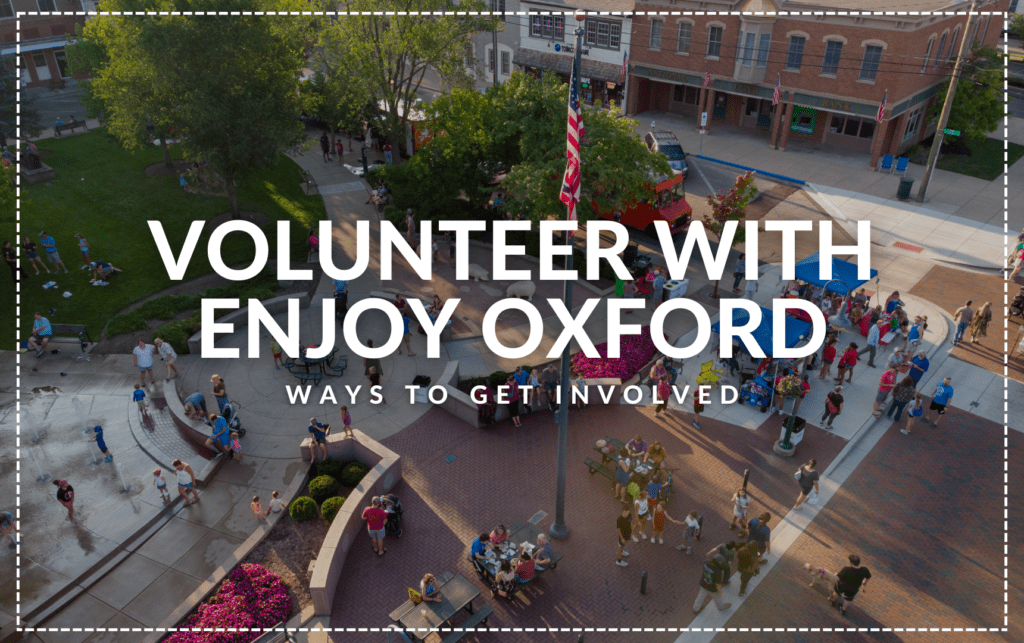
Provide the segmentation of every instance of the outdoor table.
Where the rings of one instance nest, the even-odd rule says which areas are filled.
[[[606,435],[603,439],[606,444],[606,448],[609,446],[613,447],[611,451],[605,451],[595,445],[593,449],[601,455],[603,465],[611,461],[615,461],[619,450],[626,445],[622,442]]]
[[[401,626],[412,633],[417,639],[422,640],[428,636],[431,630],[439,628],[462,609],[466,609],[469,613],[473,613],[473,600],[480,596],[480,591],[476,585],[461,575],[457,575],[439,588],[441,602],[423,602],[400,619]]]
[[[656,468],[653,464],[649,465],[644,465],[639,462],[631,462],[630,473],[638,478],[642,490],[647,483],[653,472]]]
[[[509,539],[503,543],[493,547],[490,551],[495,554],[492,556],[488,556],[484,562],[483,567],[488,574],[490,580],[493,581],[499,569],[502,560],[506,560],[513,561],[517,559],[520,551],[517,543]]]
[[[328,355],[321,358],[312,359],[305,356],[305,350],[298,360],[304,368],[307,374],[310,370],[310,366],[317,365],[319,366],[321,373],[326,374],[326,367],[330,362],[336,351],[334,348]]]
[[[537,538],[542,532],[536,524],[528,522],[520,528],[509,533],[508,541],[515,544],[517,554],[521,543],[528,542],[534,547],[526,549],[532,556],[537,542]],[[552,565],[556,564],[561,560],[562,555],[553,549],[552,552]]]

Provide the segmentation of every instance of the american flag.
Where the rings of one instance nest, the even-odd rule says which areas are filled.
[[[622,69],[621,73],[624,77],[627,73],[628,67],[628,48],[624,53]]]
[[[706,67],[706,72],[704,78],[703,86],[704,88],[708,88],[711,80],[709,68]]]
[[[777,105],[780,100],[780,92],[781,74],[779,74],[776,85],[774,91],[772,102],[773,105]]]
[[[577,220],[576,206],[580,199],[581,173],[580,142],[584,135],[583,121],[577,88],[578,76],[578,70],[575,64],[571,75],[567,122],[567,163],[562,185],[560,199],[568,208],[568,220],[573,221]],[[574,232],[570,232],[570,236],[574,236]]]
[[[881,123],[884,119],[884,112],[886,107],[887,97],[887,90],[883,93],[883,97],[878,109],[876,116],[876,122]]]

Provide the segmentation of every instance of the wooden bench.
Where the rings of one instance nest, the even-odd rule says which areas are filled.
[[[487,625],[488,617],[493,613],[493,609],[489,604],[485,604],[476,610],[472,616],[458,627],[454,628],[453,632],[443,639],[443,643],[456,643],[472,631],[478,625]]]
[[[88,131],[88,128],[85,121],[78,121],[77,120],[67,123],[56,124],[54,128],[55,136],[59,138],[61,137],[62,132],[69,131],[73,132],[76,128],[81,127]]]
[[[594,459],[587,458],[584,462],[586,466],[588,466],[591,475],[596,473],[600,473],[604,476],[613,481],[615,480],[615,474],[612,470],[593,460]]]
[[[92,343],[86,325],[80,324],[51,324],[52,332],[49,342],[72,342],[76,341],[80,344],[82,352],[86,352]]]
[[[291,374],[301,381],[313,381],[315,385],[319,385],[322,379],[323,375],[320,373],[309,373],[300,372]]]
[[[411,600],[407,600],[403,605],[391,612],[389,616],[392,620],[397,622],[411,611],[417,607]],[[453,573],[449,571],[450,572],[445,572],[436,578],[438,588],[442,586],[453,578]]]

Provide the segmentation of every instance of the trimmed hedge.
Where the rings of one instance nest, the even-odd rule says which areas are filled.
[[[350,488],[356,487],[360,481],[369,471],[369,467],[361,462],[351,462],[346,464],[341,474],[340,483],[344,486]]]
[[[325,500],[321,508],[322,516],[325,521],[329,524],[331,524],[346,500],[346,498],[341,496],[335,496]]]
[[[329,459],[316,465],[315,473],[314,477],[325,476],[330,476],[340,481],[341,475],[347,463],[337,460]]]
[[[329,498],[337,495],[338,489],[338,480],[331,476],[327,475],[320,475],[309,483],[309,496],[319,505]]]
[[[296,521],[305,521],[313,519],[317,517],[317,504],[310,496],[300,496],[293,501],[289,507],[289,514],[292,519]]]

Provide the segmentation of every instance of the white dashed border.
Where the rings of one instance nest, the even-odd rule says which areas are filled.
[[[1003,543],[1004,627],[978,628],[632,628],[502,628],[476,627],[473,632],[607,633],[612,632],[653,633],[720,632],[800,632],[957,633],[1008,632],[1008,474],[1008,399],[1009,373],[1008,316],[1009,294],[1008,272],[1004,270],[1004,448],[1003,491],[1004,518]],[[451,15],[466,16],[503,15],[498,12],[425,11],[421,12],[354,11],[348,12],[172,12],[132,11],[118,12],[20,11],[15,14],[16,35],[16,139],[21,141],[21,124],[20,120],[21,16],[73,16],[77,15],[120,16],[177,15],[286,16],[391,16],[438,16]],[[677,16],[745,15],[768,16],[965,16],[970,12],[948,11],[925,12],[917,11],[783,11],[771,13],[728,11],[642,11],[630,12],[585,10],[589,15],[648,16],[658,15]],[[21,627],[21,544],[16,547],[16,610],[15,621],[18,630],[26,632],[99,632],[250,631],[251,628],[71,628]],[[20,455],[21,421],[21,352],[16,352],[16,520],[20,521],[21,462]],[[1007,102],[1004,106],[1004,168],[1003,179],[1004,199],[1004,257],[1008,251],[1009,238],[1008,223],[1008,146],[1009,108]],[[389,628],[287,628],[287,632],[308,632],[315,631],[357,633],[390,632]],[[21,237],[21,176],[16,172],[15,186],[16,198],[15,238]],[[508,11],[504,15],[573,15],[575,11]],[[21,324],[20,282],[15,282],[16,336]],[[1008,13],[1001,11],[978,11],[973,13],[980,16],[1003,15],[1003,31],[1009,27]],[[1004,44],[1004,97],[1008,86],[1008,45]],[[459,628],[436,628],[438,632],[462,631]],[[17,265],[21,268],[21,255],[19,251]],[[254,630],[266,632],[271,628]]]

